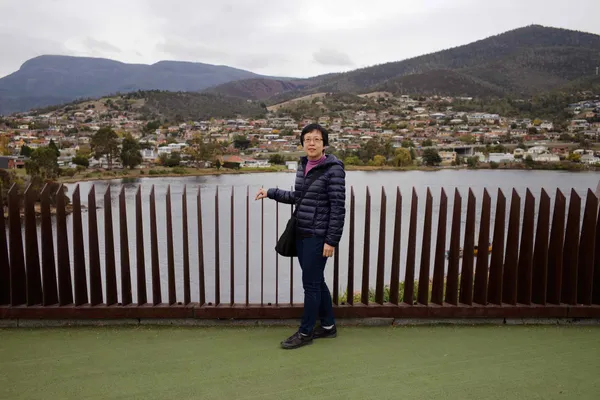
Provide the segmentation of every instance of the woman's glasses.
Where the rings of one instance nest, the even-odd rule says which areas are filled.
[[[319,143],[323,141],[322,138],[304,138],[304,142],[311,143]]]

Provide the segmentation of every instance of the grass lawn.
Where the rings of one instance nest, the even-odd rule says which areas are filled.
[[[340,327],[337,339],[323,339],[301,349],[281,350],[278,343],[294,330],[282,327],[222,327],[208,328],[186,327],[120,327],[9,329],[0,330],[0,399],[261,399],[507,399],[600,399],[600,326],[464,326],[460,327],[434,326],[430,327]]]

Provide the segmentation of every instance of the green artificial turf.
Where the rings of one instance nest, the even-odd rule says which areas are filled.
[[[236,328],[232,327],[201,328],[183,327],[116,327],[9,329],[0,330],[0,399],[309,399],[600,399],[600,326],[464,326],[460,327],[434,326],[430,327],[340,327],[338,338],[322,339],[301,349],[281,350],[278,343],[294,331],[289,328],[275,327]]]

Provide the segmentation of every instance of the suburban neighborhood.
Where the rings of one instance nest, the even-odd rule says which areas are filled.
[[[298,99],[270,107],[262,118],[211,119],[173,123],[168,121],[150,120],[130,106],[126,96],[84,102],[43,113],[32,111],[0,118],[0,169],[22,169],[35,149],[52,146],[57,149],[57,161],[61,171],[117,169],[127,166],[152,169],[157,166],[207,168],[268,168],[278,164],[289,169],[296,169],[300,146],[299,137],[302,126],[317,121],[329,130],[330,152],[335,152],[348,165],[405,167],[418,165],[441,166],[508,166],[520,163],[575,163],[588,166],[600,165],[600,150],[594,147],[600,136],[600,101],[597,97],[567,105],[571,119],[561,127],[546,119],[509,117],[493,113],[456,111],[453,103],[467,104],[472,98],[392,96],[389,92],[360,95],[369,103],[357,104],[336,102],[337,110],[331,112],[329,94]],[[94,143],[94,137],[104,131],[114,132],[116,148],[109,151]],[[140,157],[124,163],[118,152],[127,137]],[[317,117],[301,111],[320,109]],[[378,104],[378,110],[368,108],[369,104]]]

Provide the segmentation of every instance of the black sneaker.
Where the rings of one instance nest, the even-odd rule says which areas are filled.
[[[313,340],[313,336],[303,335],[299,332],[297,332],[281,343],[282,348],[287,349],[293,349],[309,344],[311,344]]]
[[[313,336],[314,339],[321,338],[335,338],[337,335],[336,325],[329,329],[326,329],[320,326],[314,329]]]

